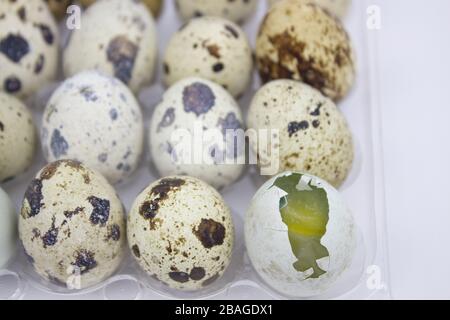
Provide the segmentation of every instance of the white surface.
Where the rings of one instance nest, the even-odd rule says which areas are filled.
[[[447,247],[450,243],[450,202],[448,180],[450,176],[450,127],[449,123],[450,105],[448,98],[450,79],[450,18],[450,0],[379,0],[382,16],[382,29],[379,33],[380,69],[383,120],[386,179],[387,208],[391,272],[391,286],[394,299],[450,299],[450,251]]]

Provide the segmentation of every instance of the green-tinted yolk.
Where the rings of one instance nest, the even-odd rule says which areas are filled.
[[[326,232],[326,228],[329,218],[329,205],[326,191],[322,188],[312,186],[311,183],[302,185],[302,174],[292,174],[292,175],[281,177],[276,180],[273,186],[285,191],[287,195],[280,199],[280,212],[283,222],[288,226],[288,235],[292,251],[299,261],[294,263],[294,268],[300,272],[305,272],[311,269],[315,272],[308,278],[318,278],[327,272],[318,267],[317,260],[330,256],[327,248],[322,245],[320,241]]]

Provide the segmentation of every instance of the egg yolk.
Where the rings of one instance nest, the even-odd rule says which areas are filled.
[[[317,261],[330,255],[327,248],[321,244],[321,240],[326,232],[326,227],[329,220],[329,207],[327,193],[323,188],[317,187],[302,181],[303,175],[299,174],[293,174],[291,175],[277,178],[273,186],[285,191],[287,195],[280,199],[279,207],[281,216],[283,221],[288,227],[288,236],[292,251],[298,260],[292,265],[298,272],[305,272],[313,269],[313,274],[307,278],[318,278],[327,272],[318,267]]]

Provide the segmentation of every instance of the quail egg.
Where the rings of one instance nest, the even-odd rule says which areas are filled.
[[[10,199],[6,193],[0,187],[0,269],[6,266],[6,265],[11,259],[14,254],[16,247],[16,213],[13,205]]]
[[[337,17],[341,19],[344,18],[350,6],[351,2],[351,0],[300,0],[302,1],[306,1],[320,6]],[[284,0],[269,0],[269,4],[272,5],[279,2]],[[298,0],[293,0],[296,1],[300,1]]]
[[[225,18],[237,23],[243,23],[255,13],[257,6],[258,0],[239,0],[235,1],[225,0],[216,0],[212,1],[208,0],[176,0],[176,6],[183,20],[187,21],[193,18],[203,16],[216,16]]]
[[[141,0],[148,8],[154,17],[159,17],[161,10],[163,6],[163,0]],[[85,7],[86,7],[94,3],[97,0],[79,0],[80,3]]]
[[[230,212],[221,196],[211,187],[207,184],[194,178],[173,176],[159,180],[151,185],[141,193],[135,201],[128,218],[128,243],[135,258],[139,264],[147,273],[173,288],[181,290],[192,291],[199,290],[210,285],[222,276],[230,261],[232,254],[234,238],[234,228]]]
[[[345,97],[349,92],[355,80],[355,69],[353,48],[348,35],[340,22],[320,7],[303,1],[283,1],[273,6],[266,16],[260,28],[256,46],[256,55],[259,72],[264,83],[276,79],[290,79],[302,81],[314,87],[333,100],[338,101]]]
[[[143,117],[139,105],[132,93],[123,83],[116,79],[102,74],[96,71],[85,71],[65,81],[55,92],[48,103],[43,115],[41,137],[45,157],[49,162],[65,159],[75,159],[102,173],[112,184],[122,181],[132,174],[138,165],[143,151],[144,130]]]
[[[99,283],[106,279],[114,273],[121,263],[124,252],[126,239],[125,218],[122,204],[115,192],[103,176],[78,162],[70,160],[65,160],[52,163],[43,168],[29,185],[25,194],[19,222],[19,235],[26,254],[38,274],[53,283],[73,289],[83,289]]]
[[[31,164],[34,158],[37,141],[36,134],[36,130],[33,122],[31,113],[23,103],[13,96],[0,92],[0,182],[4,182],[12,179],[19,174],[23,173]]]
[[[62,20],[65,16],[67,13],[66,11],[69,6],[73,3],[73,0],[44,0],[48,5],[51,11],[56,18],[58,20]]]
[[[18,0],[14,1],[0,1],[0,90],[24,98],[33,94],[47,83],[53,81],[56,77],[58,62],[58,45],[59,33],[53,17],[46,4],[41,0],[30,1],[26,0]]]
[[[342,275],[351,266],[356,246],[356,236],[354,220],[342,197],[332,186],[320,179],[310,175],[293,172],[286,172],[273,178],[261,187],[254,197],[246,214],[245,227],[245,236],[247,252],[256,271],[270,286],[286,296],[297,298],[310,297],[325,293]]]
[[[150,126],[150,146],[153,162],[161,176],[184,174],[200,178],[218,189],[224,188],[237,180],[242,173],[245,163],[245,140],[243,128],[243,120],[239,106],[228,92],[218,85],[210,81],[198,78],[187,78],[175,84],[164,94],[162,102],[156,107]]]
[[[164,78],[166,85],[171,85],[184,78],[191,76],[199,76],[213,81],[223,86],[235,97],[241,96],[249,86],[253,69],[252,50],[245,34],[239,26],[227,20],[216,17],[202,17],[191,21],[172,36],[164,57]]]
[[[353,164],[354,150],[352,134],[343,115],[332,101],[310,86],[293,80],[277,80],[269,83],[262,87],[256,94],[251,104],[248,116],[248,127],[257,130],[269,130],[272,138],[267,147],[262,148],[253,141],[251,143],[253,150],[259,157],[261,167],[270,170],[274,170],[278,173],[288,170],[294,170],[313,174],[327,181],[336,187],[340,187],[347,177]]]
[[[109,0],[96,2],[85,11],[82,16],[83,25],[81,29],[72,31],[68,44],[63,53],[63,64],[64,72],[67,77],[72,76],[83,70],[94,69],[100,70],[106,74],[115,76],[130,87],[135,93],[151,81],[154,74],[157,51],[156,30],[154,20],[145,8],[144,4],[137,1],[127,0]]]

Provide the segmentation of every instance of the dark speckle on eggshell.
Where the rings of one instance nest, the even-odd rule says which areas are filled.
[[[55,129],[53,132],[50,145],[53,155],[55,158],[59,158],[66,155],[69,148],[69,146],[67,142],[58,129]]]
[[[8,36],[0,41],[0,52],[4,54],[7,58],[15,63],[19,63],[23,57],[27,55],[31,51],[28,43],[21,35],[17,35],[9,34]]]
[[[75,253],[75,262],[72,263],[73,266],[79,268],[79,271],[81,275],[82,275],[97,267],[97,263],[95,259],[95,254],[89,251],[85,250],[80,250]]]
[[[196,267],[191,270],[190,277],[192,280],[197,281],[201,280],[205,277],[206,273],[205,274],[205,269],[201,267]]]
[[[44,24],[38,24],[34,26],[37,27],[40,29],[42,36],[44,40],[48,45],[52,45],[54,42],[54,37],[53,33],[50,28],[50,27]]]
[[[225,228],[222,224],[210,219],[202,219],[201,223],[195,228],[193,228],[193,233],[200,241],[205,248],[210,249],[216,246],[223,245],[226,232]]]
[[[169,276],[173,281],[181,283],[185,283],[189,281],[189,274],[188,274],[184,272],[171,272],[170,271]]]
[[[196,82],[186,87],[183,92],[183,101],[184,109],[187,113],[192,112],[199,116],[208,112],[215,104],[216,97],[210,87],[200,82]]]
[[[132,247],[132,251],[135,257],[139,258],[141,257],[140,252],[140,250],[138,246],[137,245],[133,245]]]
[[[8,77],[4,82],[4,90],[9,93],[16,93],[20,91],[22,87],[22,85],[21,80],[14,76],[10,76],[12,77]]]
[[[128,40],[126,36],[118,36],[112,40],[109,44],[106,52],[108,60],[114,65],[115,76],[126,84],[128,84],[131,79],[137,53],[139,48],[135,44]]]
[[[169,178],[160,180],[159,184],[153,187],[149,194],[155,199],[149,201],[145,201],[141,206],[139,212],[142,217],[146,220],[151,220],[155,218],[160,207],[160,203],[168,198],[168,193],[172,191],[173,192],[178,190],[181,186],[185,184],[185,180],[174,178]]]
[[[42,181],[38,179],[34,179],[30,184],[27,189],[25,194],[25,198],[30,206],[30,210],[27,212],[27,216],[23,217],[26,218],[30,218],[35,216],[39,214],[42,204],[43,197],[42,192]],[[24,212],[21,213],[24,214]]]
[[[108,227],[108,240],[111,239],[114,241],[119,241],[121,236],[120,229],[119,225],[115,224],[113,225]]]
[[[94,196],[92,196],[88,198],[88,200],[91,204],[93,207],[93,209],[90,217],[90,221],[95,225],[99,225],[104,226],[107,222],[109,218],[110,212],[110,201],[105,199],[101,199]]]

